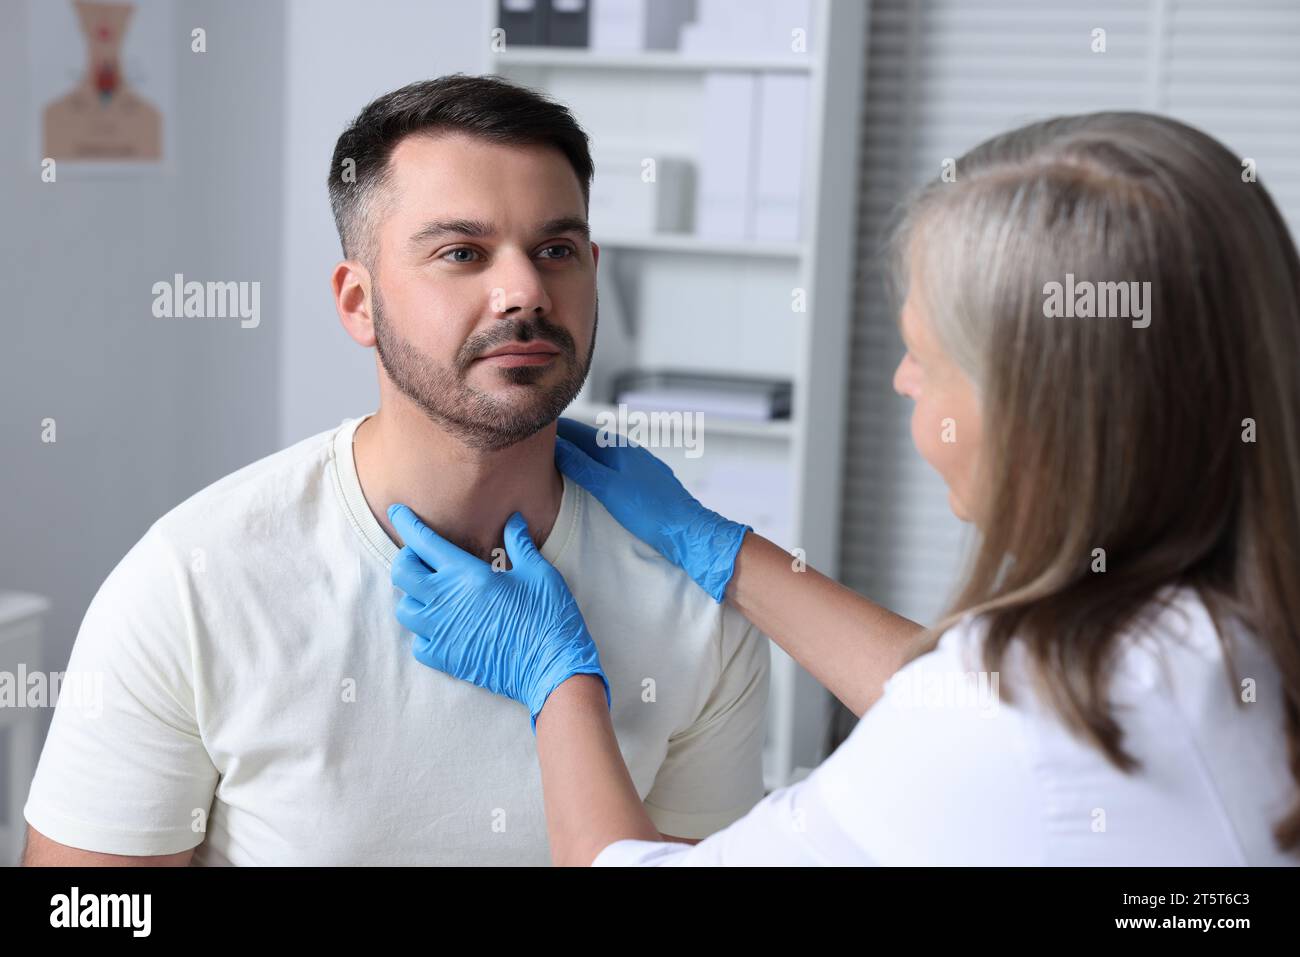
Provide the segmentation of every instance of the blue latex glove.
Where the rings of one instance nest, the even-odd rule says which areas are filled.
[[[396,608],[397,621],[414,633],[413,656],[425,665],[517,701],[528,707],[535,734],[537,717],[551,692],[574,674],[598,674],[605,686],[608,706],[611,701],[609,683],[600,664],[597,648],[563,577],[536,549],[521,513],[512,514],[505,528],[505,545],[512,569],[500,571],[442,538],[403,504],[392,505],[387,514],[405,544],[392,564],[392,583],[406,593]]]
[[[704,507],[682,486],[669,467],[644,448],[637,446],[600,446],[597,429],[570,419],[559,419],[555,458],[559,469],[595,496],[622,526],[691,576],[717,603],[723,600],[745,534],[752,527],[735,523]]]

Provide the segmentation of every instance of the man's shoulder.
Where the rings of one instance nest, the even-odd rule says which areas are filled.
[[[149,531],[163,540],[175,541],[178,537],[190,541],[208,534],[246,534],[320,499],[327,490],[328,472],[335,434],[354,420],[346,420],[340,425],[322,431],[252,462],[226,475],[193,494],[160,517]]]
[[[89,604],[76,643],[111,651],[131,643],[149,647],[149,656],[176,652],[176,641],[191,628],[195,590],[241,589],[287,552],[300,548],[303,536],[318,529],[320,509],[337,508],[327,487],[332,435],[342,426],[316,434],[253,462],[203,488],[157,519],[111,569]]]
[[[567,567],[580,569],[581,578],[597,580],[606,600],[619,596],[612,604],[620,609],[635,608],[651,616],[658,628],[666,622],[676,621],[694,631],[707,633],[716,641],[730,645],[749,636],[761,637],[761,632],[731,606],[715,602],[688,574],[624,528],[596,498],[576,483],[570,483],[578,498],[574,540],[565,547]]]
[[[698,618],[719,620],[721,607],[684,572],[622,526],[596,498],[575,482],[569,486],[577,497],[573,539],[564,550],[575,549],[586,573],[600,575],[639,591],[655,590],[672,597],[674,605],[685,609]]]

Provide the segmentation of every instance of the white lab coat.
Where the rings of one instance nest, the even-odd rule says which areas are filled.
[[[1023,651],[1012,654],[995,681],[1015,694],[1014,704],[996,700],[993,676],[981,675],[980,628],[968,620],[945,634],[934,651],[901,669],[845,742],[804,781],[770,794],[745,817],[694,846],[628,840],[609,845],[594,863],[606,865],[1295,865],[1300,855],[1279,852],[1270,830],[1298,793],[1287,769],[1279,676],[1271,660],[1246,632],[1233,632],[1231,675],[1204,606],[1190,589],[1170,590],[1171,605],[1145,626],[1126,635],[1112,689],[1126,749],[1140,761],[1140,769],[1126,775],[1108,763],[1099,749],[1071,733],[1025,677]]]

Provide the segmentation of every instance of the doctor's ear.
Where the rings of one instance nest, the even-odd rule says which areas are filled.
[[[350,337],[363,347],[373,347],[376,341],[371,310],[371,277],[367,268],[356,260],[345,260],[336,265],[331,275],[331,283],[337,311],[343,326]]]

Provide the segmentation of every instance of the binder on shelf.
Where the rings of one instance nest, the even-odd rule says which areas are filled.
[[[538,46],[546,44],[546,17],[548,0],[498,0],[498,26],[504,31],[506,49],[515,46]]]
[[[748,421],[768,421],[790,418],[793,386],[785,380],[717,374],[646,370],[629,370],[614,377],[614,404],[645,411],[690,412]]]
[[[545,35],[547,45],[558,47],[586,48],[589,43],[591,4],[594,0],[539,0],[550,4],[546,13]]]

